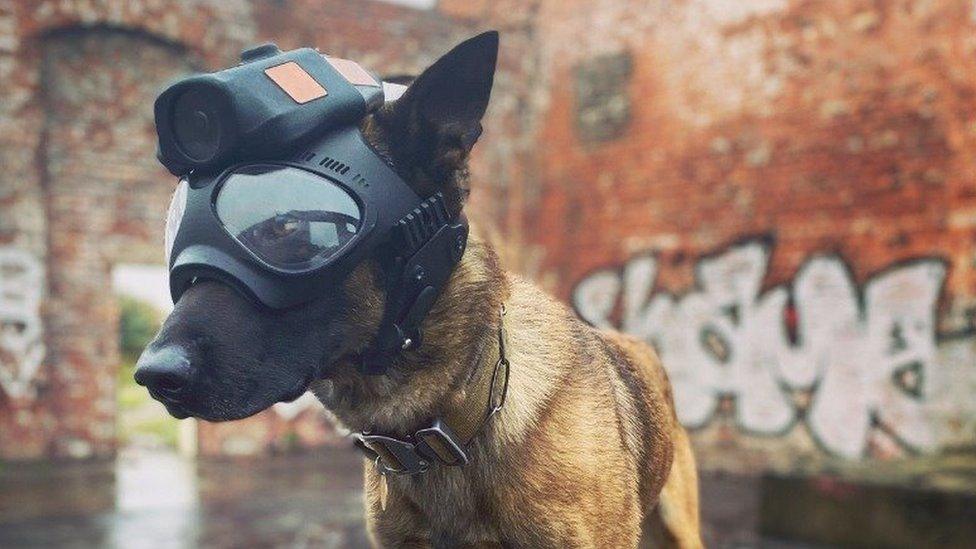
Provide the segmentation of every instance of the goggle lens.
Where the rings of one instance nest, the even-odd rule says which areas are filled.
[[[224,180],[216,200],[216,215],[233,237],[243,246],[266,263],[279,269],[296,271],[305,270],[320,264],[343,248],[359,231],[362,215],[359,206],[346,190],[324,177],[293,167],[270,165],[248,165],[234,171]]]

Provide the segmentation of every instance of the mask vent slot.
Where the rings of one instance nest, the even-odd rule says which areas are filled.
[[[344,175],[350,170],[350,167],[343,163],[329,157],[325,157],[319,161],[319,165],[339,174]]]
[[[316,154],[311,151],[306,151],[296,155],[295,160],[307,162],[311,161],[315,158]]]
[[[425,200],[415,209],[397,222],[395,226],[399,229],[401,241],[405,248],[411,254],[418,250],[442,227],[450,223],[452,218],[448,211],[441,192],[437,193]]]

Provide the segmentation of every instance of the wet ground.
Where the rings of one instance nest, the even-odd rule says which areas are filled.
[[[9,465],[0,470],[0,547],[214,548],[233,547],[367,547],[363,524],[360,457],[350,450],[332,449],[307,454],[241,461],[190,461],[166,452],[128,451],[114,464],[84,463]],[[703,529],[708,547],[800,547],[757,539],[758,484],[755,480],[737,477],[705,476],[702,480]]]

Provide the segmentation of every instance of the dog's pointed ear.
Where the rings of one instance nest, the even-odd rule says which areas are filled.
[[[497,31],[489,31],[464,41],[442,57],[419,76],[380,119],[387,136],[387,143],[396,167],[421,196],[429,196],[438,191],[444,191],[447,197],[462,201],[468,192],[464,181],[467,156],[482,132],[481,120],[488,106],[495,70],[499,43]]]

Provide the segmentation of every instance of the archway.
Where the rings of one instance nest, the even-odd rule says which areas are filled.
[[[156,162],[152,109],[153,99],[165,82],[192,69],[180,48],[131,31],[98,28],[57,32],[42,39],[42,81],[45,127],[42,153],[49,231],[48,262],[49,298],[46,316],[48,361],[54,365],[50,390],[55,393],[60,436],[58,453],[78,456],[110,456],[116,451],[116,371],[121,359],[118,343],[119,308],[113,293],[112,269],[118,263],[162,264],[163,220],[174,181]]]

